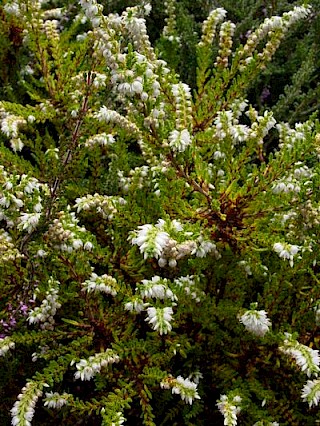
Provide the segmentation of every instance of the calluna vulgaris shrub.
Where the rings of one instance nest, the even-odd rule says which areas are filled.
[[[250,85],[270,61],[284,36],[299,21],[310,19],[311,7],[297,6],[280,16],[269,17],[236,48],[232,47],[235,28],[222,7],[214,8],[204,23],[196,49],[198,67],[194,94],[150,44],[145,20],[152,7],[144,1],[119,13],[104,15],[101,6],[94,0],[67,3],[65,7],[53,8],[47,1],[4,1],[2,18],[19,29],[22,50],[18,84],[24,101],[0,103],[1,137],[0,197],[1,311],[1,423],[18,426],[37,425],[237,425],[312,425],[320,419],[317,405],[320,399],[318,329],[320,321],[319,232],[320,215],[319,184],[320,129],[315,116],[294,125],[276,121],[271,112],[259,113],[245,98]],[[168,13],[162,35],[166,48],[181,42],[175,26],[175,2],[167,0],[165,7]],[[278,140],[275,150],[265,149],[269,137]]]

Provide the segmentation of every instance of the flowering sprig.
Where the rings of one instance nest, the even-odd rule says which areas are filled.
[[[58,301],[59,295],[59,289],[60,283],[51,277],[48,281],[48,289],[42,302],[40,306],[33,309],[29,311],[28,318],[29,323],[32,324],[41,323],[41,328],[46,329],[52,329],[54,322],[54,316],[61,305]]]
[[[61,409],[63,406],[68,405],[68,398],[70,395],[66,393],[60,394],[56,392],[46,392],[45,395],[44,402],[44,406],[48,408]]]
[[[237,424],[237,416],[240,412],[241,411],[241,407],[240,402],[241,404],[242,398],[238,395],[234,396],[231,400],[227,395],[221,395],[219,400],[217,402],[217,406],[219,410],[224,417],[224,425],[229,426],[236,426]]]
[[[190,378],[184,379],[181,375],[176,378],[170,376],[164,379],[163,379],[160,385],[162,389],[172,389],[172,394],[176,394],[180,395],[181,399],[187,403],[191,405],[195,399],[201,399],[197,391],[197,384],[189,379]]]
[[[88,251],[92,251],[94,246],[90,239],[89,234],[84,227],[80,227],[78,224],[79,220],[76,216],[74,212],[70,212],[70,208],[68,206],[67,211],[62,211],[58,213],[58,218],[54,219],[46,234],[49,244],[59,251],[71,253],[71,252],[82,249]]]
[[[199,44],[199,46],[207,46],[211,45],[213,41],[216,34],[216,28],[219,23],[223,21],[226,16],[227,13],[225,9],[221,8],[218,8],[211,11],[207,19],[203,22],[202,27],[202,33],[201,40]]]
[[[320,371],[319,365],[320,363],[319,351],[310,348],[300,343],[289,333],[285,333],[284,338],[283,345],[279,347],[280,351],[293,358],[300,369],[309,377],[313,375],[317,376]]]
[[[253,302],[250,306],[250,310],[247,311],[239,317],[239,321],[245,326],[246,330],[259,337],[263,337],[269,330],[271,326],[271,322],[267,316],[267,312],[263,310],[256,310],[258,304]]]
[[[310,408],[313,406],[317,406],[319,404],[320,398],[320,381],[319,379],[315,379],[313,380],[308,380],[306,384],[304,386],[302,390],[302,394],[301,394],[303,401],[307,402],[308,403]]]
[[[14,173],[8,173],[3,166],[0,166],[0,184],[2,184],[2,188],[0,191],[0,220],[4,220],[10,228],[16,226],[18,230],[30,233],[37,227],[43,210],[43,195],[48,194],[48,186],[39,182],[37,179],[26,174],[21,175]]]
[[[151,280],[142,280],[140,285],[137,286],[136,291],[140,294],[142,298],[153,298],[163,300],[169,299],[169,300],[173,301],[177,300],[177,296],[173,293],[169,286],[169,282],[166,278],[162,278],[158,276],[154,276]]]
[[[151,326],[153,330],[158,331],[160,335],[166,334],[172,330],[171,322],[173,318],[173,311],[172,307],[168,307],[160,308],[162,307],[155,308],[157,307],[147,307],[146,312],[147,310],[147,316],[146,320]]]
[[[93,292],[96,293],[102,293],[109,294],[116,297],[119,286],[115,278],[106,274],[99,276],[95,273],[92,273],[89,279],[82,283],[82,291],[85,291],[89,293]]]
[[[0,356],[3,356],[7,354],[5,353],[8,353],[10,349],[14,349],[15,345],[15,342],[8,336],[4,338],[0,338]]]
[[[119,362],[120,358],[112,349],[108,349],[105,351],[91,356],[87,359],[81,359],[77,364],[75,360],[73,360],[70,365],[76,364],[77,371],[74,375],[75,379],[81,379],[82,381],[91,380],[95,375],[100,373],[101,369],[102,368],[108,365]]]
[[[74,207],[77,208],[77,212],[85,210],[94,209],[105,219],[111,220],[117,212],[117,207],[126,204],[126,201],[122,197],[108,196],[97,194],[92,195],[90,194],[80,198],[77,198]]]
[[[293,267],[294,262],[294,258],[301,249],[301,247],[297,245],[293,245],[285,243],[282,243],[278,242],[273,245],[273,247],[274,251],[278,254],[280,258],[284,259],[288,259],[289,261],[290,266]]]
[[[175,220],[167,220],[159,219],[156,225],[147,224],[140,226],[138,231],[134,231],[130,233],[129,239],[131,243],[139,246],[140,252],[144,254],[144,258],[155,257],[158,261],[159,267],[164,267],[168,263],[170,267],[175,267],[178,260],[190,255],[194,255],[201,258],[206,256],[210,253],[214,254],[216,258],[221,257],[214,243],[204,239],[203,235],[196,234],[191,231],[185,231],[181,223]]]
[[[43,382],[29,381],[26,386],[22,388],[22,392],[18,395],[18,399],[11,410],[12,420],[11,424],[14,426],[30,426],[34,415],[35,410],[35,406],[39,398],[42,394],[43,387],[49,386]]]

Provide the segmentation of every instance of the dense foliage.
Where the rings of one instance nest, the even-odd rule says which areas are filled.
[[[2,2],[0,35],[2,48],[0,120],[0,370],[0,424],[26,425],[211,425],[313,425],[320,417],[317,406],[320,399],[318,329],[320,321],[319,240],[320,215],[319,190],[320,127],[318,122],[317,49],[315,34],[319,19],[315,8],[284,2],[238,2],[224,1],[209,8],[208,2],[155,2],[154,8],[144,2],[107,2],[104,8],[94,0],[59,2],[13,0]],[[302,41],[289,49],[289,61],[279,65],[280,42],[287,46],[294,37]],[[273,86],[279,75],[290,76],[291,86]],[[302,51],[309,54],[301,69],[295,62],[302,59]],[[164,22],[160,32],[157,22]]]

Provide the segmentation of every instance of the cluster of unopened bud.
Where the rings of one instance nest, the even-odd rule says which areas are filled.
[[[228,64],[228,59],[231,54],[231,50],[233,41],[233,37],[235,29],[235,24],[230,21],[226,21],[221,24],[219,35],[219,47],[218,56],[216,57],[216,61],[214,65],[219,68],[227,68]]]

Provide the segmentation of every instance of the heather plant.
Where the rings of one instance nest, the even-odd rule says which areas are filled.
[[[22,426],[33,424],[172,425],[242,424],[246,425],[309,424],[320,418],[317,407],[320,397],[318,338],[320,288],[319,283],[319,123],[314,115],[294,125],[276,121],[271,111],[259,112],[246,98],[252,80],[265,70],[286,34],[313,12],[309,6],[297,6],[280,16],[268,17],[248,37],[244,44],[234,45],[235,24],[228,20],[225,8],[214,8],[202,25],[195,53],[197,59],[196,88],[194,93],[152,46],[145,26],[152,7],[143,1],[118,13],[103,13],[103,7],[94,0],[52,8],[46,1],[6,1],[2,10],[20,22],[25,59],[19,82],[28,97],[28,102],[0,102],[1,149],[0,188],[1,319],[0,356],[3,421]],[[179,4],[171,0],[165,3],[167,15],[162,38],[179,49],[179,33],[174,14]],[[278,141],[273,152],[265,147],[270,135]]]

